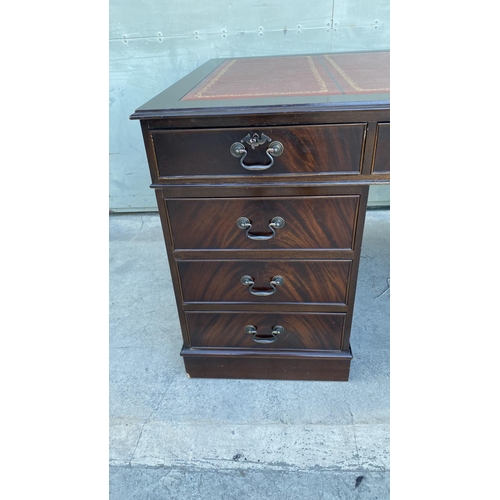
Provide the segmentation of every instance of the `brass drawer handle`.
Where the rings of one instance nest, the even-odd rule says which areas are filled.
[[[275,228],[277,229],[282,228],[285,224],[285,220],[281,217],[277,216],[272,219],[269,224],[272,234],[268,235],[262,235],[254,234],[250,233],[250,229],[253,227],[249,219],[245,217],[241,217],[237,220],[236,225],[241,229],[246,229],[246,234],[249,239],[256,240],[267,240],[271,239],[276,235]]]
[[[269,137],[262,133],[260,139],[258,134],[256,133],[251,136],[249,134],[242,139],[241,142],[236,142],[231,145],[230,150],[232,155],[240,159],[240,163],[243,168],[254,171],[265,170],[271,167],[274,163],[274,157],[279,156],[283,153],[284,149],[283,145],[277,141],[271,141]],[[246,142],[254,149],[268,141],[270,142],[269,146],[266,150],[266,154],[270,159],[272,163],[265,165],[245,165],[244,160],[248,153],[243,143]]]
[[[266,344],[275,342],[277,339],[277,335],[283,334],[285,330],[281,325],[274,326],[269,334],[263,333],[258,333],[256,327],[252,325],[247,325],[245,328],[245,333],[252,335],[252,339],[257,343],[266,343]]]
[[[278,275],[279,276],[274,276],[270,282],[271,290],[254,289],[255,282],[252,277],[248,275],[244,275],[240,280],[243,285],[248,286],[250,293],[256,296],[268,296],[274,294],[276,291],[276,286],[281,286],[285,281],[283,277]]]

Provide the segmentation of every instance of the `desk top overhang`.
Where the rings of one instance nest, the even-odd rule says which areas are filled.
[[[389,110],[389,73],[390,53],[386,51],[371,52],[362,52],[214,59],[210,60],[136,110],[130,119],[157,119],[179,117],[197,117],[234,114],[284,113],[353,110]]]

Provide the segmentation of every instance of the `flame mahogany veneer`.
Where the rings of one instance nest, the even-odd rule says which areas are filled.
[[[352,53],[264,57],[210,60],[135,111],[131,118],[140,120],[153,187],[156,193],[183,338],[181,354],[190,377],[324,380],[348,381],[351,360],[350,337],[356,285],[369,184],[389,182],[390,121],[389,116],[389,52],[383,52]]]

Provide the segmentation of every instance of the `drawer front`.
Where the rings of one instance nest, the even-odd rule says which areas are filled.
[[[385,173],[390,171],[390,123],[378,123],[377,128],[376,143],[373,161],[373,173]]]
[[[316,303],[345,305],[347,300],[348,283],[351,265],[351,260],[328,260],[270,260],[266,261],[254,260],[241,261],[225,260],[177,261],[183,294],[184,302],[241,303]],[[280,284],[272,278],[282,276],[284,282]]]
[[[346,316],[344,313],[317,313],[311,314],[281,313],[263,314],[251,312],[220,313],[204,312],[187,312],[186,315],[192,347],[245,348],[270,349],[316,349],[339,350]]]
[[[250,129],[157,130],[152,132],[159,178],[202,176],[239,176],[247,177],[253,175],[265,176],[285,174],[314,174],[319,173],[360,174],[364,144],[366,123],[355,124],[275,127]],[[283,147],[281,154],[275,155],[269,150],[271,143],[279,142]],[[231,146],[237,143],[241,143],[240,153],[233,151],[237,156],[231,154]],[[245,167],[262,168],[258,170],[250,170]],[[251,143],[254,137],[258,142]]]
[[[343,249],[352,250],[354,246],[354,238],[360,195],[347,196],[275,198],[191,199],[166,199],[175,249],[331,249]],[[238,226],[236,222],[242,218],[247,219]]]

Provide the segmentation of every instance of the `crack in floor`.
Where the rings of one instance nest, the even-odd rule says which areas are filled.
[[[165,399],[167,393],[170,386],[170,384],[166,389],[161,397],[159,402],[157,406],[153,409],[149,416],[146,419],[142,426],[136,443],[130,459],[129,462],[129,466],[132,466],[131,461],[135,458],[135,454],[142,436],[145,427],[149,422],[154,414],[158,410]]]
[[[353,414],[350,408],[350,406],[347,400],[347,395],[346,395],[344,387],[341,387],[344,398],[344,401],[346,405],[350,415],[351,419],[351,423],[353,430],[354,439],[356,451],[356,456],[359,468],[360,467],[361,467],[359,451],[357,442],[356,431],[354,421]]]

